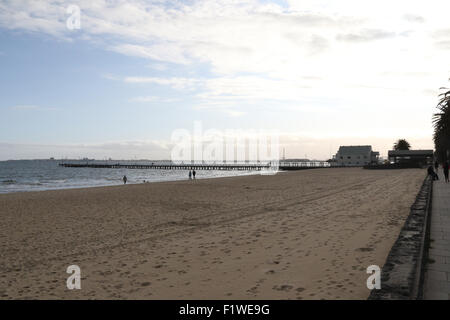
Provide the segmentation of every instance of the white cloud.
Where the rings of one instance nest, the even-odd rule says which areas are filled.
[[[181,100],[174,98],[164,98],[156,96],[139,96],[130,99],[130,102],[135,102],[146,103],[151,102],[149,103],[156,102],[173,103]]]
[[[426,20],[422,17],[423,16],[410,14],[406,14],[402,17],[408,21],[414,23],[424,23]]]
[[[104,74],[103,73],[102,78],[110,80],[116,80],[114,81],[121,80],[121,78],[113,74],[107,73],[109,74]]]
[[[153,64],[149,64],[148,67],[152,69],[160,71],[165,71],[169,69],[167,68],[169,68],[167,64],[161,63],[151,63]]]
[[[143,64],[175,68],[177,64],[184,68],[201,66],[198,73],[210,75],[204,79],[198,76],[166,77],[131,76],[121,80],[131,85],[160,85],[188,91],[198,100],[197,108],[212,109],[237,116],[243,114],[248,105],[266,107],[276,105],[279,109],[318,110],[316,106],[321,103],[324,110],[334,103],[336,111],[343,110],[356,123],[365,123],[360,108],[388,112],[391,119],[405,119],[416,132],[428,130],[429,119],[423,120],[421,126],[415,117],[425,119],[436,99],[430,95],[447,81],[450,71],[448,67],[448,51],[450,47],[450,36],[448,30],[448,0],[431,0],[425,3],[421,0],[386,0],[372,1],[350,0],[331,1],[325,0],[287,0],[288,6],[254,0],[229,1],[225,0],[179,1],[129,1],[83,0],[75,2],[81,7],[82,29],[74,33],[65,27],[65,9],[71,1],[38,1],[13,0],[0,3],[0,28],[44,33],[58,38],[100,42],[107,49],[129,56],[142,58]],[[323,118],[323,130],[337,130],[334,119]]]
[[[189,61],[185,58],[183,50],[175,44],[165,43],[166,44],[151,45],[147,46],[128,44],[118,45],[111,48],[112,50],[126,55],[147,58],[160,61],[177,63],[180,64],[187,64]]]
[[[340,41],[353,42],[357,43],[364,42],[379,40],[395,37],[396,35],[395,33],[379,29],[362,29],[364,30],[359,30],[358,33],[338,34],[336,38]]]
[[[180,78],[176,77],[170,78],[148,77],[140,77],[130,76],[132,77],[127,77],[123,79],[125,83],[142,84],[148,84],[167,85],[177,89],[193,89],[197,85],[202,82],[202,80],[190,78]]]
[[[158,61],[187,65],[196,62],[205,62],[218,74],[233,76],[244,71],[284,79],[309,74],[347,78],[365,76],[381,69],[388,70],[406,55],[412,63],[401,65],[404,70],[414,69],[438,48],[447,49],[447,43],[444,38],[435,44],[430,35],[436,30],[446,27],[446,10],[436,10],[436,8],[445,8],[447,2],[442,0],[431,0],[425,5],[420,1],[391,1],[383,0],[368,4],[353,0],[334,2],[319,0],[288,1],[289,7],[283,7],[275,3],[259,2],[255,0],[236,1],[210,0],[184,2],[108,1],[76,1],[81,9],[82,29],[75,33],[65,27],[66,14],[65,9],[71,1],[58,1],[53,2],[16,0],[0,3],[0,26],[4,28],[41,32],[66,39],[81,37],[105,43],[106,48],[127,55]],[[348,41],[364,44],[357,48],[349,46]],[[431,71],[438,72],[437,62]],[[374,40],[393,40],[389,42]],[[405,15],[405,6],[409,9]]]
[[[241,111],[231,110],[225,110],[225,113],[232,117],[239,117],[245,115],[246,113]]]

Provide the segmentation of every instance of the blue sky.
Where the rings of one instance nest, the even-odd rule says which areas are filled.
[[[448,6],[445,1],[433,0],[425,6],[419,1],[400,1],[394,5],[384,0],[374,5],[361,5],[358,1],[342,0],[339,6],[325,1],[237,1],[215,0],[193,1],[31,1],[0,1],[0,160],[26,158],[58,157],[169,158],[172,132],[181,128],[192,130],[195,121],[201,121],[204,129],[277,130],[288,157],[308,157],[325,159],[342,144],[371,144],[384,155],[397,138],[407,138],[415,148],[431,148],[431,118],[436,102],[439,87],[447,85],[450,74],[447,61],[450,48],[450,28],[443,10],[430,9]],[[67,29],[67,6],[77,4],[81,11],[81,30]]]

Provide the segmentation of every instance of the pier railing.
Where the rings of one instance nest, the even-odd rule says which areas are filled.
[[[172,170],[243,170],[252,171],[271,170],[275,169],[282,170],[295,170],[330,167],[329,163],[324,161],[294,162],[288,162],[282,161],[278,163],[267,162],[269,163],[203,163],[159,163],[143,164],[135,163],[115,163],[79,162],[75,163],[73,162],[59,163],[59,166],[71,168],[98,168],[121,169],[149,169]]]

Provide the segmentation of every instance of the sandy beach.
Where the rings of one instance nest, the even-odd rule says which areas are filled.
[[[0,299],[268,299],[366,299],[369,294],[366,284],[366,268],[372,264],[382,266],[402,226],[426,174],[425,170],[415,169],[393,170],[366,170],[359,168],[319,169],[280,173],[275,176],[253,176],[93,188],[6,194],[0,195]],[[67,266],[76,264],[81,268],[81,290],[67,290]]]

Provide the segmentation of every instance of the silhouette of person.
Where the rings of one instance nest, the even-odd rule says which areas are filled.
[[[123,181],[125,185],[127,182],[127,178],[125,174],[123,177]]]
[[[192,175],[193,173],[193,179],[195,179],[196,175],[196,171],[194,169]]]
[[[445,178],[445,182],[448,183],[449,181],[449,165],[448,161],[446,161],[443,167],[444,174]]]
[[[189,179],[191,179],[192,173],[193,172],[189,171]]]
[[[438,175],[434,172],[433,167],[434,166],[430,165],[427,170],[428,174],[429,175],[431,176],[433,180],[439,180]]]

